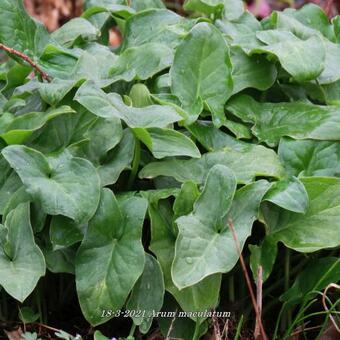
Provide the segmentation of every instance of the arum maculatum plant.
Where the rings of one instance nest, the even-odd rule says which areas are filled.
[[[164,335],[187,339],[197,339],[207,331],[212,319],[205,313],[184,319],[154,318],[161,311],[181,311],[192,312],[228,310],[232,312],[231,325],[252,329],[255,318],[238,261],[240,256],[228,221],[232,221],[246,263],[250,264],[254,279],[263,283],[262,322],[270,338],[285,338],[314,319],[311,310],[318,312],[316,337],[336,319],[336,297],[328,296],[328,311],[321,307],[320,292],[340,279],[340,263],[338,250],[340,239],[340,16],[330,20],[316,5],[276,12],[259,22],[238,0],[186,0],[184,7],[189,13],[185,18],[165,8],[161,1],[87,0],[83,15],[70,21],[51,34],[25,12],[21,0],[0,0],[0,48],[7,53],[7,61],[0,65],[0,215],[0,258],[1,320],[15,319],[19,308],[21,318],[29,309],[38,311],[39,319],[48,322],[48,313],[63,296],[67,300],[75,291],[84,317],[92,327],[111,322],[130,314],[133,334],[136,326],[143,335],[158,327]],[[122,44],[116,49],[108,47],[109,29],[114,25],[122,32]]]

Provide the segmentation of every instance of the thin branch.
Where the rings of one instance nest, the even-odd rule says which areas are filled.
[[[50,76],[46,73],[30,58],[26,55],[20,52],[1,43],[0,44],[0,50],[2,50],[8,53],[16,56],[22,59],[26,62],[37,72],[41,75],[42,79],[48,81],[46,82],[51,82],[52,80]]]
[[[170,340],[170,336],[173,329],[174,323],[176,319],[177,313],[177,308],[175,311],[175,314],[172,320],[168,330],[167,334],[165,338],[165,340]]]
[[[330,288],[340,289],[340,285],[333,283],[332,283],[328,285],[324,291],[322,297],[322,303],[324,308],[326,312],[329,312],[329,308],[327,307],[326,300],[327,293]],[[330,312],[329,317],[335,329],[340,333],[340,329],[337,324],[332,314]]]
[[[232,232],[235,243],[240,260],[241,265],[248,288],[251,298],[253,306],[255,311],[257,322],[258,322],[261,334],[263,340],[268,340],[268,338],[265,332],[260,315],[259,307],[258,307],[253,289],[249,276],[243,256],[241,250],[238,238],[235,229],[233,222],[230,218],[228,222],[230,228]]]
[[[256,285],[256,297],[259,314],[259,318],[256,319],[255,329],[254,334],[254,338],[257,339],[259,338],[261,334],[259,322],[258,321],[262,319],[262,296],[263,276],[263,269],[261,265],[260,265],[257,270]]]

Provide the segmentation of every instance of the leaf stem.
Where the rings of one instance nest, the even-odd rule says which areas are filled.
[[[242,327],[243,323],[243,314],[242,314],[238,323],[235,338],[234,336],[234,340],[238,340],[241,334]]]
[[[235,301],[235,294],[234,279],[234,275],[231,274],[229,277],[228,282],[229,283],[228,288],[229,301],[232,303],[236,302]]]
[[[140,161],[140,157],[141,149],[140,142],[135,136],[135,146],[134,157],[131,172],[128,181],[128,189],[129,191],[132,187],[134,182],[139,168]]]
[[[29,57],[21,52],[7,46],[1,43],[0,44],[0,50],[2,50],[12,55],[14,55],[22,59],[26,62],[37,72],[41,75],[42,79],[48,81],[46,82],[51,82],[52,80],[50,76],[45,72]]]
[[[199,339],[200,323],[197,321],[196,320],[194,333],[193,338],[193,340],[197,340]]]
[[[129,334],[129,337],[133,337],[136,329],[136,325],[133,321],[132,324]]]
[[[290,287],[290,258],[291,252],[289,248],[285,248],[284,268],[284,292],[288,291],[289,287]],[[282,320],[281,329],[283,331],[291,324],[292,320],[291,309],[287,309]]]

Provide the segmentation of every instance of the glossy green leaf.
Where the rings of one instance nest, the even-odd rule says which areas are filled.
[[[131,164],[133,160],[135,146],[135,142],[134,137],[132,133],[128,128],[123,133],[122,139],[118,145],[108,154],[108,158],[97,168],[99,175],[101,179],[102,186],[113,184],[117,181],[120,175],[123,171],[131,168]]]
[[[234,96],[228,103],[227,109],[245,122],[249,122],[254,124],[252,131],[260,140],[265,142],[271,146],[276,145],[282,136],[288,136],[297,139],[337,140],[340,139],[340,128],[338,128],[340,119],[338,113],[339,108],[336,106],[323,106],[299,101],[290,103],[286,102],[278,103],[260,103],[256,101],[251,97],[246,95]]]
[[[249,56],[239,47],[233,47],[230,54],[232,66],[233,92],[235,94],[241,91],[246,88],[255,88],[261,90],[265,90],[271,87],[276,79],[277,73],[275,65],[264,58],[257,55]]]
[[[41,153],[25,146],[13,145],[2,150],[2,154],[19,176],[26,188],[28,193],[38,202],[46,213],[53,215],[63,215],[80,222],[88,221],[94,213],[98,204],[100,193],[100,183],[98,175],[94,167],[89,161],[79,158],[69,158],[63,159],[52,167],[47,158]]]
[[[237,191],[231,206],[231,202],[223,198],[231,193],[226,191],[221,182],[223,177],[215,176],[209,179],[209,175],[203,191],[203,192],[196,202],[192,213],[175,220],[179,228],[179,236],[176,242],[175,258],[172,268],[172,273],[173,279],[176,285],[181,288],[200,281],[203,278],[212,273],[227,272],[231,270],[238,260],[238,254],[233,237],[228,225],[228,221],[231,220],[235,227],[241,247],[242,248],[247,238],[250,234],[253,222],[257,219],[259,206],[263,196],[268,188],[267,181],[260,181],[245,187]],[[211,199],[210,195],[213,195],[218,208],[211,209]],[[216,201],[216,192],[219,193],[219,202]],[[220,175],[225,176],[227,172],[223,171]],[[205,217],[197,216],[203,214],[205,210]],[[199,206],[201,213],[196,213]],[[220,165],[218,169],[225,170]],[[213,173],[215,167],[210,171]]]
[[[257,38],[268,45],[252,50],[252,53],[268,53],[277,57],[279,60],[282,66],[293,78],[299,82],[307,81],[314,79],[320,75],[324,68],[325,58],[325,50],[323,47],[322,40],[317,36],[313,36],[306,40],[301,40],[289,32],[274,30],[266,30],[256,34]]]
[[[179,234],[176,241],[174,261],[172,267],[172,277],[176,286],[180,289],[190,286],[215,273],[223,272],[223,264],[221,265],[221,255],[218,249],[218,242],[220,233],[223,229],[223,219],[228,212],[230,208],[236,188],[236,180],[234,174],[226,167],[219,165],[215,165],[208,173],[203,191],[195,203],[193,208],[193,212],[187,215],[180,217],[176,220],[179,230]],[[211,205],[212,198],[216,204]]]
[[[281,209],[274,210],[270,213],[265,213],[265,220],[269,229],[267,237],[272,241],[277,242],[282,242],[289,248],[302,252],[313,252],[320,249],[336,247],[340,245],[340,238],[338,230],[339,226],[340,202],[339,198],[340,186],[340,179],[327,177],[308,177],[300,179],[306,189],[309,197],[309,206],[305,214],[296,213]]]
[[[136,0],[132,0],[131,3],[131,5],[137,12],[148,9],[161,9],[165,8],[165,7],[164,3],[160,0],[142,0],[144,1]]]
[[[45,102],[52,106],[56,105],[70,92],[77,82],[78,81],[72,80],[60,80],[59,78],[55,78],[51,83],[40,83],[39,86],[39,91],[40,95]]]
[[[184,3],[184,9],[187,10],[200,12],[208,14],[221,14],[221,13],[224,8],[224,0],[186,0]]]
[[[273,183],[263,199],[273,203],[283,208],[284,209],[299,213],[305,213],[308,207],[309,198],[307,193],[303,185],[300,180],[295,177],[279,181]]]
[[[107,1],[101,1],[98,3],[94,3],[94,6],[91,7],[86,10],[82,15],[83,18],[89,19],[94,15],[101,13],[106,13],[126,19],[133,15],[135,13],[134,9],[125,5],[117,4]]]
[[[265,238],[261,245],[257,246],[258,245],[249,245],[250,255],[250,265],[252,272],[254,280],[255,282],[258,275],[258,269],[261,265],[262,269],[262,279],[264,283],[267,280],[272,271],[277,255],[277,244],[268,238]]]
[[[45,112],[37,112],[27,113],[13,118],[3,131],[0,130],[0,136],[8,145],[13,144],[21,144],[25,142],[34,132],[41,128],[49,121],[61,115],[73,113],[75,112],[73,109],[67,106],[63,106],[56,109]]]
[[[53,216],[51,221],[50,228],[50,240],[53,246],[54,250],[68,247],[78,242],[82,241],[88,224],[81,224],[77,223],[70,219],[60,215],[58,216]]]
[[[47,269],[53,273],[64,273],[75,274],[75,265],[76,249],[71,247],[67,247],[69,248],[64,248],[56,250],[49,249],[44,251]]]
[[[184,108],[189,114],[188,124],[193,123],[205,107],[212,112],[214,122],[218,127],[225,121],[224,110],[224,104],[232,92],[231,66],[228,48],[220,32],[212,25],[205,23],[198,23],[190,32],[176,50],[173,66],[170,71],[172,92],[179,98]]]
[[[161,158],[173,156],[187,156],[195,158],[201,158],[200,152],[192,140],[187,137],[182,133],[171,129],[152,128],[146,129],[139,129],[133,129],[135,136],[145,144],[151,152],[155,158],[159,159]]]
[[[232,20],[223,19],[223,20],[218,19],[215,23],[216,27],[221,31],[231,46],[240,47],[245,53],[249,54],[252,50],[265,45],[261,41],[257,39],[256,35],[257,31],[261,31],[262,29],[261,23],[259,22],[253,14],[246,10],[239,18]]]
[[[153,76],[163,70],[170,67],[173,59],[173,51],[168,47],[159,43],[148,43],[140,46],[128,48],[129,49],[124,50],[110,70],[112,81],[125,80],[123,81],[141,80],[145,80]]]
[[[257,176],[275,177],[280,178],[284,175],[283,169],[275,153],[271,150],[259,145],[255,146],[246,145],[244,149],[239,150],[231,147],[215,152],[205,153],[199,160],[186,160],[174,159],[157,162],[148,163],[139,173],[139,178],[154,178],[158,176],[167,176],[175,178],[178,182],[184,182],[188,180],[192,180],[196,183],[203,183],[208,172],[214,165],[218,164],[227,166],[235,173],[238,183],[249,183]],[[259,158],[262,162],[257,162]]]
[[[127,106],[122,100],[122,98],[116,93],[107,94],[101,90],[86,82],[77,92],[75,99],[88,110],[98,116],[104,118],[121,118],[129,127],[133,128],[144,127],[142,128],[155,127],[166,127],[168,124],[179,121],[183,118],[171,107],[167,106],[153,105],[142,108],[136,108]]]
[[[12,195],[21,187],[22,187],[22,183],[18,175],[12,169],[6,160],[2,156],[0,159],[0,170],[1,168],[0,175],[0,214],[3,215],[6,206]]]
[[[99,208],[91,221],[84,239],[78,251],[76,261],[76,282],[78,295],[83,314],[91,324],[96,325],[106,322],[107,318],[100,317],[103,310],[116,310],[122,307],[129,293],[142,273],[144,266],[144,251],[141,241],[142,225],[147,207],[147,203],[145,199],[132,197],[118,202],[109,189],[103,189]]]
[[[136,47],[152,42],[161,43],[170,47],[174,47],[177,46],[193,25],[195,22],[183,18],[171,11],[164,9],[150,9],[136,14],[127,20],[125,28],[122,50],[124,50],[130,47]]]
[[[139,328],[143,334],[146,334],[149,330],[151,326],[153,318],[153,312],[159,312],[163,304],[164,292],[164,282],[163,275],[159,262],[152,256],[146,253],[144,270],[134,287],[128,300],[126,308],[131,311],[136,311],[142,315],[132,317],[134,323],[139,326]]]
[[[40,56],[44,47],[49,41],[49,36],[44,26],[33,19],[27,14],[24,8],[22,0],[3,0],[0,4],[0,42],[30,56]],[[22,58],[17,60],[22,62]]]
[[[194,201],[196,200],[199,193],[192,182],[187,182],[183,184],[180,192],[176,194],[176,199],[174,205],[174,214],[172,213],[171,208],[164,199],[174,194],[173,189],[162,196],[148,192],[149,206],[148,210],[151,222],[151,238],[150,249],[155,253],[164,273],[165,287],[175,298],[183,310],[188,312],[208,310],[215,307],[218,302],[219,291],[221,283],[221,275],[217,274],[211,275],[195,285],[179,290],[174,284],[171,275],[171,266],[173,261],[175,250],[175,243],[178,232],[174,223],[174,219],[184,213],[190,213],[193,208]]]
[[[288,138],[282,138],[279,145],[278,154],[288,174],[295,176],[329,176],[338,177],[340,174],[340,142],[322,141],[302,140],[298,141]]]
[[[80,40],[79,42],[96,40],[100,34],[99,30],[88,21],[82,18],[74,18],[69,21],[61,27],[52,33],[52,38],[62,45],[66,47],[70,47],[76,43]]]
[[[0,224],[0,285],[12,296],[19,301],[22,302],[31,294],[41,276],[45,275],[45,262],[43,254],[35,242],[30,222],[29,207],[29,203],[24,203],[19,205],[16,209],[12,210],[8,215],[4,226]]]

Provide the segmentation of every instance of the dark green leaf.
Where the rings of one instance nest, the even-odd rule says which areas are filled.
[[[77,254],[76,263],[76,281],[79,300],[84,315],[91,324],[96,325],[106,322],[107,318],[101,318],[102,311],[110,309],[114,311],[122,307],[130,291],[143,271],[144,265],[144,251],[141,241],[142,225],[147,207],[147,203],[145,199],[132,197],[118,202],[109,189],[103,189],[99,208],[90,223],[87,232]]]
[[[212,114],[215,125],[219,126],[225,121],[224,108],[224,104],[232,92],[231,66],[228,48],[220,32],[212,25],[205,23],[199,23],[194,27],[183,41],[178,47],[176,51],[173,65],[170,70],[172,91],[180,100],[184,109],[189,113],[188,124],[194,123],[205,106]]]
[[[45,262],[43,254],[39,248],[35,243],[32,229],[30,224],[29,207],[29,203],[25,203],[19,205],[16,209],[12,210],[8,215],[4,226],[0,224],[0,285],[12,296],[22,303],[34,289],[40,277],[45,275]]]

